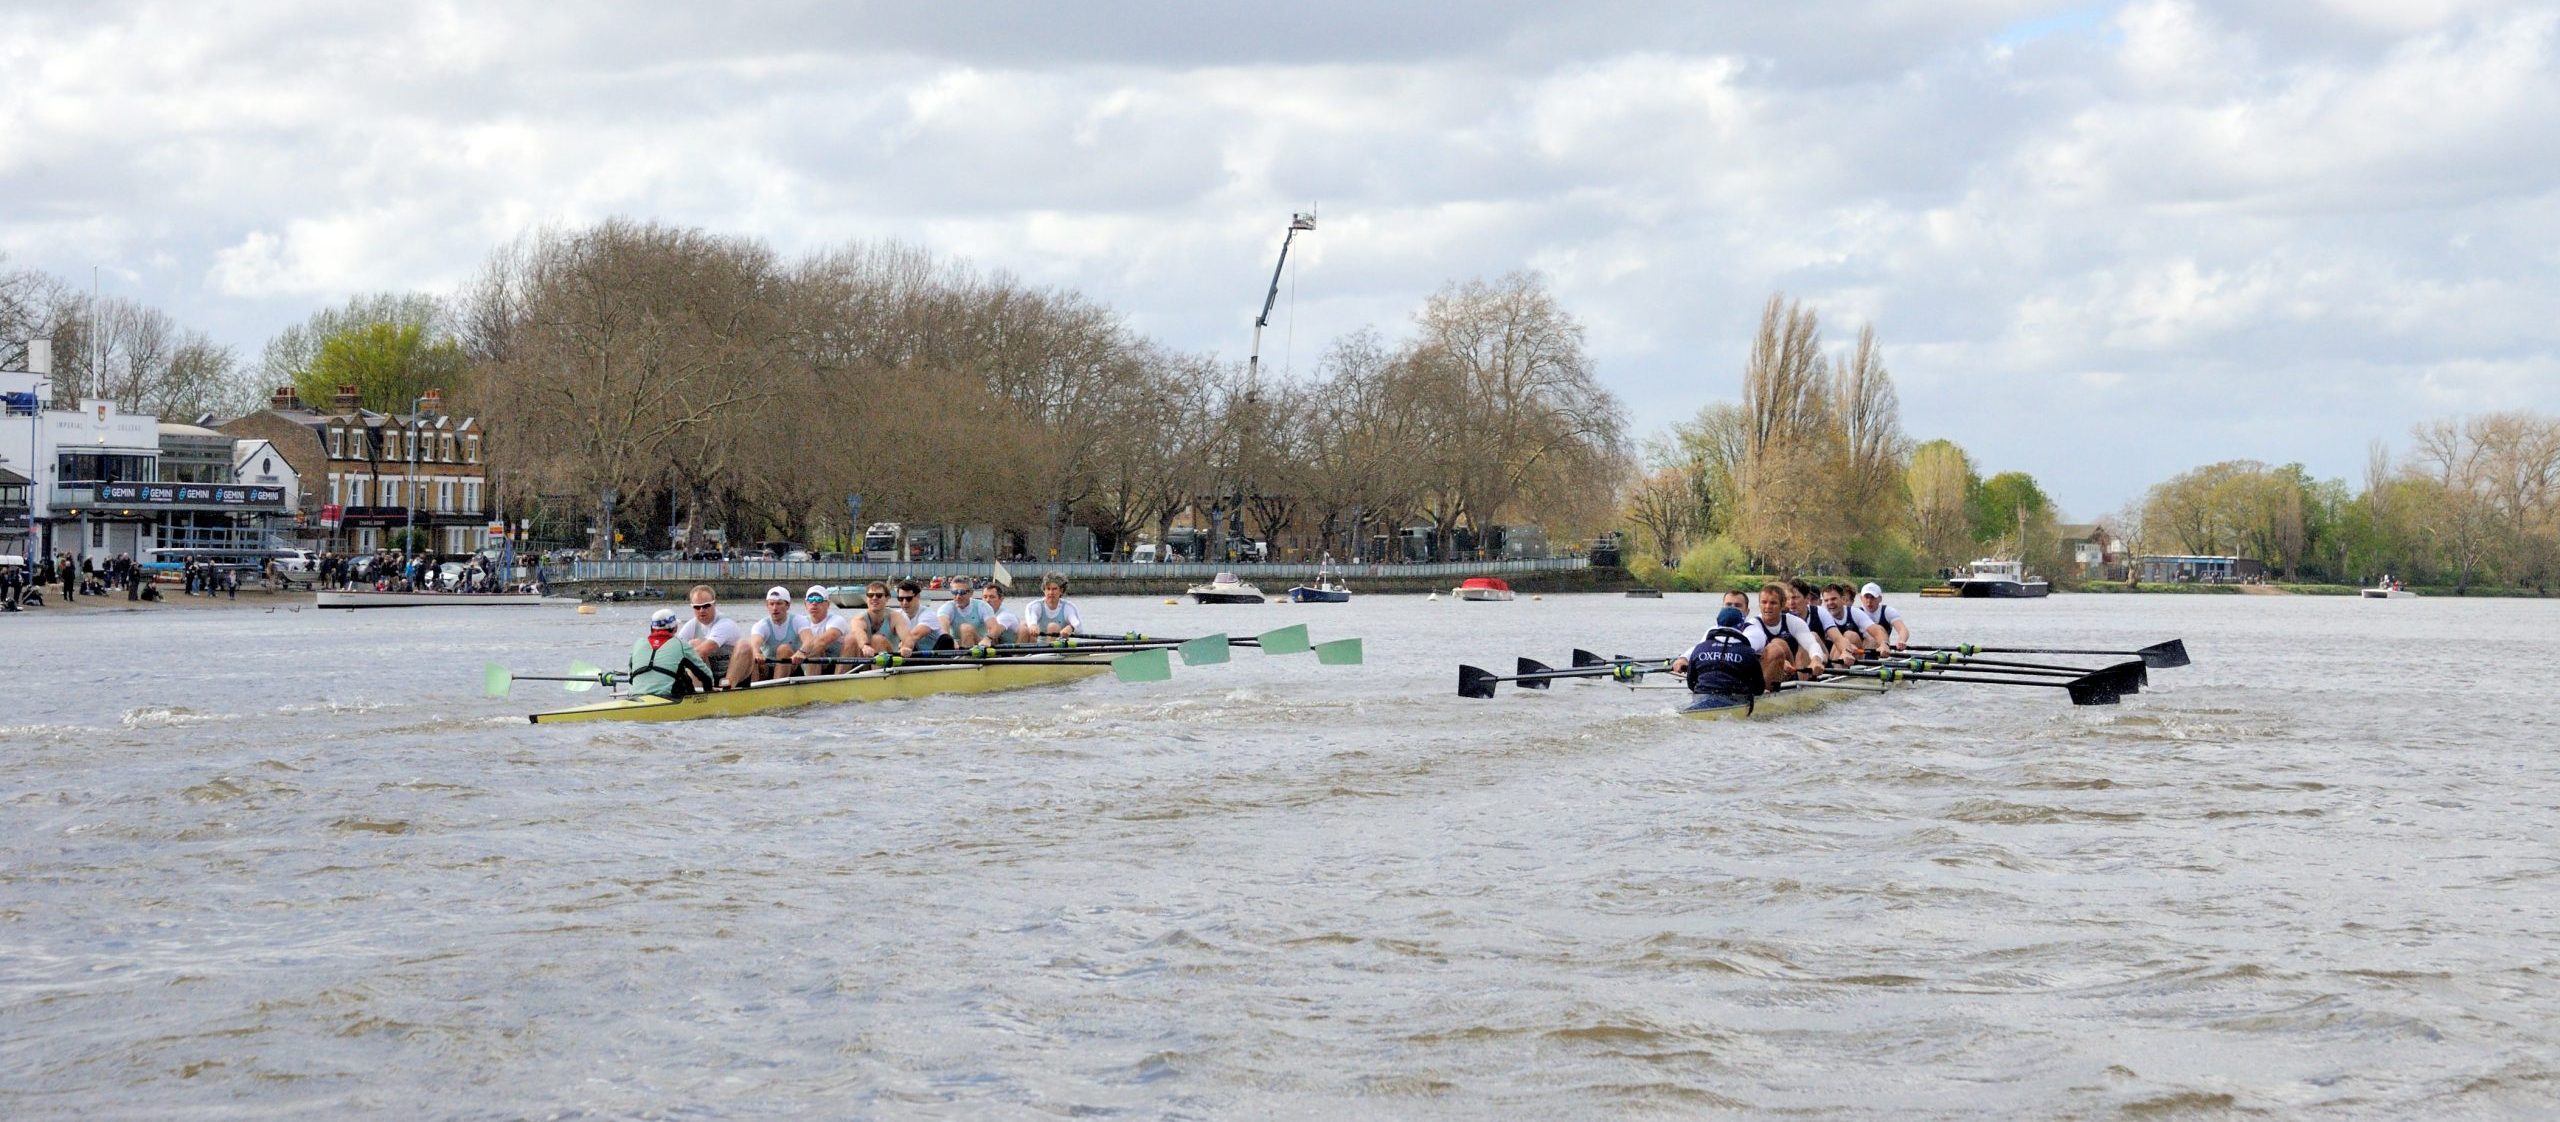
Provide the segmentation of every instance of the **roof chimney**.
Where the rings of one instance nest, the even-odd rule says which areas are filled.
[[[439,416],[443,413],[440,388],[428,388],[420,399],[420,411],[422,415],[434,415]]]
[[[294,388],[290,386],[283,386],[275,389],[271,395],[270,410],[300,410],[301,404]]]
[[[333,406],[339,413],[353,413],[359,409],[361,398],[356,386],[349,384],[340,384],[337,388],[333,401]]]

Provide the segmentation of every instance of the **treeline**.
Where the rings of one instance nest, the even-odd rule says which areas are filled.
[[[1709,403],[1697,416],[1644,445],[1643,463],[1622,496],[1623,519],[1635,532],[1638,569],[1650,579],[1655,566],[1675,570],[1686,585],[1707,586],[1735,571],[1916,576],[1963,563],[1986,552],[2023,557],[2040,572],[2058,567],[2057,511],[2030,474],[2012,471],[1983,478],[1963,449],[1944,439],[1915,445],[1901,427],[1897,394],[1873,326],[1862,327],[1854,343],[1836,351],[1824,343],[1817,310],[1776,295],[1765,305],[1745,367],[1741,401]]]
[[[115,295],[93,299],[91,293],[63,279],[35,270],[0,270],[0,363],[11,369],[23,369],[26,340],[51,340],[53,366],[51,399],[72,405],[84,398],[108,398],[124,411],[156,414],[166,420],[191,421],[204,414],[235,415],[252,405],[260,394],[231,349],[211,341],[202,331],[181,325],[163,311]]]
[[[671,522],[675,544],[695,549],[716,526],[733,542],[859,532],[845,521],[845,496],[863,495],[863,520],[994,525],[1020,546],[1054,525],[1088,526],[1104,549],[1124,549],[1142,533],[1162,538],[1187,512],[1276,549],[1351,555],[1355,544],[1420,520],[1443,545],[1511,519],[1582,535],[1605,527],[1626,458],[1623,407],[1598,384],[1577,323],[1532,274],[1453,284],[1428,299],[1401,340],[1365,330],[1335,342],[1311,379],[1248,385],[1242,364],[1169,348],[1130,329],[1115,310],[1079,293],[982,272],[900,243],[857,243],[788,260],[758,240],[620,220],[528,236],[495,252],[475,282],[448,300],[377,296],[324,312],[270,344],[262,372],[324,408],[335,385],[356,385],[368,409],[406,413],[426,387],[443,388],[449,409],[485,418],[497,481],[511,514],[538,507],[580,518],[613,490],[631,528]]]
[[[2560,558],[2560,419],[2520,411],[2424,422],[2413,428],[2411,452],[2399,461],[2378,441],[2371,448],[2361,492],[2352,492],[2345,480],[2314,480],[2302,465],[2236,460],[2199,467],[2152,487],[2140,502],[2107,523],[2140,552],[2233,555],[2259,559],[2283,579],[2360,584],[2388,574],[2412,584],[2548,589]]]

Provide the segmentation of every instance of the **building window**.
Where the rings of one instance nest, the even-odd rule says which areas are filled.
[[[468,461],[475,464],[480,462],[480,445],[481,441],[479,436],[474,435],[468,438]]]
[[[333,473],[329,480],[329,493],[328,504],[333,505],[341,505],[341,489],[339,476]]]
[[[442,480],[437,485],[437,510],[442,513],[449,513],[453,511],[454,487],[452,480]]]
[[[90,545],[94,548],[104,548],[105,526],[104,521],[94,521],[90,523],[91,537]]]
[[[329,456],[334,459],[345,458],[344,451],[344,443],[345,429],[332,426],[329,430]]]
[[[450,434],[444,434],[441,439],[441,459],[449,464],[455,460],[455,438]]]
[[[356,477],[348,480],[348,506],[367,506],[368,482],[364,477]]]
[[[467,512],[478,512],[482,510],[481,497],[481,485],[478,481],[466,480],[463,484],[463,509]]]

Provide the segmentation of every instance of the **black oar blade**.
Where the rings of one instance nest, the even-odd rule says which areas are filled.
[[[2101,670],[2064,684],[2073,705],[2112,705],[2120,703],[2121,695],[2116,682],[2109,677],[2110,671]]]
[[[2164,668],[2176,668],[2190,665],[2190,660],[2181,639],[2174,639],[2144,648],[2139,653],[2146,666]]]
[[[1458,694],[1463,697],[1486,699],[1495,697],[1495,685],[1499,678],[1489,672],[1473,666],[1462,664],[1459,668]]]
[[[1611,661],[1603,658],[1588,650],[1577,648],[1571,652],[1571,666],[1577,669],[1589,667],[1611,665]]]
[[[1552,684],[1548,678],[1538,676],[1553,673],[1552,668],[1535,660],[1525,657],[1519,657],[1515,672],[1519,677],[1517,684],[1520,688],[1544,690]]]

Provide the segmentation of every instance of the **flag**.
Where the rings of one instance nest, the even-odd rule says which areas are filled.
[[[1012,591],[1013,582],[1011,575],[1005,565],[1000,560],[993,563],[992,574],[992,583],[1004,589],[1009,595]]]

